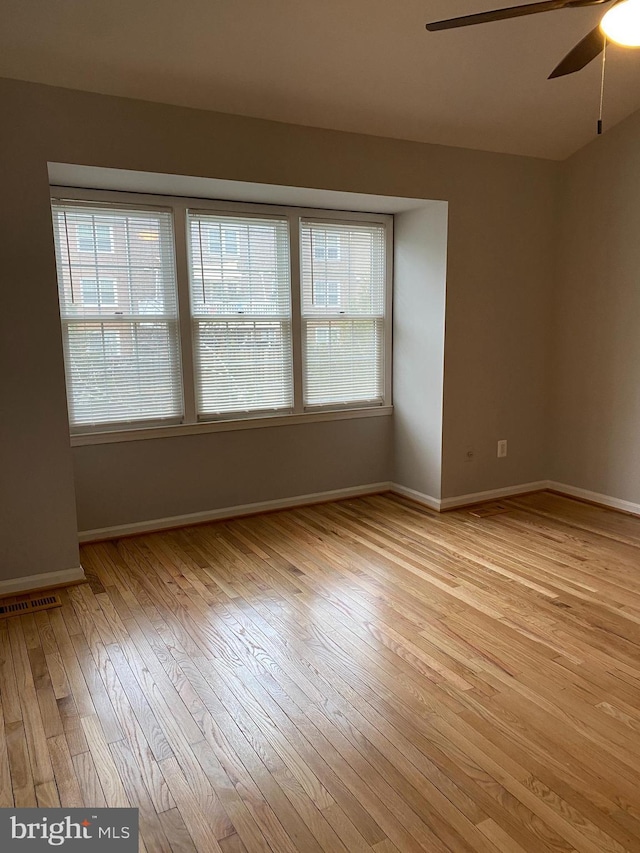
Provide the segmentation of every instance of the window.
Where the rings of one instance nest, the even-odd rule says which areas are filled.
[[[113,252],[113,233],[110,225],[102,224],[92,221],[90,222],[77,222],[76,229],[77,247],[79,252],[102,253],[109,253]]]
[[[73,433],[112,433],[168,425],[196,425],[219,421],[230,422],[280,416],[337,417],[339,411],[382,409],[390,403],[389,268],[390,217],[196,200],[164,198],[160,209],[157,197],[64,189],[65,199],[52,201],[70,422]]]
[[[180,422],[183,413],[179,349],[177,301],[171,212],[89,207],[72,202],[53,205],[60,305],[64,342],[68,404],[72,431],[83,431],[99,425],[113,428],[148,422]],[[106,257],[97,252],[87,254],[70,237],[74,233],[95,235],[98,250],[98,235],[109,234],[110,244],[119,248]]]
[[[334,223],[303,219],[301,226],[303,339],[305,343],[304,400],[307,407],[360,403],[383,403],[385,390],[385,227],[380,224]],[[319,262],[315,250],[316,245],[341,247],[335,257],[329,259],[327,251]]]
[[[190,246],[190,273],[197,414],[200,419],[225,413],[290,410],[293,404],[293,389],[289,241],[287,218],[245,218],[215,214],[189,212],[188,219]],[[242,247],[233,266],[226,266],[202,252],[202,232],[209,234],[239,234]]]

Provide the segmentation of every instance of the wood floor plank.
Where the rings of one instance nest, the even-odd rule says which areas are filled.
[[[6,724],[23,720],[11,649],[8,626],[9,620],[0,620],[0,683],[2,690],[3,716]]]
[[[116,767],[110,752],[108,743],[97,716],[88,716],[81,719],[85,734],[107,805],[109,808],[126,807],[130,805],[121,777]]]
[[[36,800],[39,808],[57,808],[61,806],[57,787],[54,781],[49,781],[35,786]]]
[[[22,623],[22,616],[8,620],[9,635],[17,686],[20,698],[26,743],[33,783],[35,787],[55,781],[46,741],[45,727],[49,722],[41,713],[30,659]]]
[[[503,828],[492,820],[490,819],[479,823],[479,828],[493,844],[496,849],[502,853],[523,853],[523,849],[505,832]]]
[[[47,739],[64,733],[64,728],[57,700],[52,686],[47,686],[49,687],[37,689],[36,693],[45,736]]]
[[[106,808],[107,804],[100,780],[97,773],[91,752],[87,751],[73,755],[72,760],[84,802],[85,807],[89,807]]]
[[[253,811],[241,795],[239,785],[234,783],[219,760],[209,742],[207,741],[199,745],[197,752],[198,759],[205,773],[218,793],[240,839],[244,839],[249,849],[253,851],[261,851],[267,853],[271,848],[267,839],[254,815]],[[265,829],[269,832],[269,825],[262,820]],[[262,805],[264,811],[265,801]]]
[[[92,582],[60,590],[62,608],[0,620],[0,806],[137,806],[140,811],[140,850],[157,853],[640,853],[640,520],[548,492],[507,499],[500,514],[434,513],[398,495],[377,495],[84,546],[81,557]]]
[[[139,809],[140,830],[149,850],[160,853],[171,853],[171,847],[145,784],[134,754],[125,740],[110,744],[110,750],[130,803]]]
[[[49,614],[51,626],[55,636],[70,694],[73,698],[78,713],[84,716],[96,713],[95,707],[85,680],[61,609],[57,609]]]
[[[2,697],[0,693],[0,808],[14,807],[14,802],[7,745],[7,738],[5,730],[5,721],[3,712]]]
[[[196,849],[192,838],[186,826],[179,810],[175,807],[171,809],[163,812],[159,816],[165,835],[171,846],[172,853],[196,853]]]
[[[190,788],[188,780],[184,776],[176,759],[168,758],[159,763],[173,797],[194,841],[195,846],[199,853],[220,853],[221,849],[216,839],[213,831]]]
[[[13,796],[17,807],[26,807],[35,804],[35,794],[32,774],[28,755],[27,740],[22,721],[8,722],[4,729]]]
[[[221,841],[220,844],[223,853],[247,853],[247,849],[243,843],[239,835],[235,834]]]
[[[58,735],[48,739],[48,746],[60,799],[60,805],[69,808],[78,808],[84,805],[82,794],[65,735]]]

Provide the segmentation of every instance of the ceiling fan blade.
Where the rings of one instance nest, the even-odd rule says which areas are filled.
[[[552,79],[570,74],[578,71],[582,69],[600,54],[604,48],[606,38],[598,25],[569,52],[550,74],[548,79]]]
[[[425,24],[428,31],[437,31],[514,18],[567,8],[597,5],[609,2],[611,0],[545,0],[545,2],[532,3],[494,10],[481,13],[433,22]]]
[[[572,0],[545,0],[545,2],[521,5],[439,21],[425,24],[428,31],[437,31],[518,17],[550,11],[564,8],[572,4]]]

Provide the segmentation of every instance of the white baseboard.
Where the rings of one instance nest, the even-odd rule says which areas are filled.
[[[619,510],[633,515],[640,516],[640,504],[628,501],[563,483],[549,480],[544,480],[524,484],[442,499],[440,503],[440,509],[444,510],[502,498],[513,497],[527,493],[545,490],[552,490],[561,494],[583,500],[606,507]]]
[[[188,514],[83,531],[78,534],[79,541],[83,543],[187,526],[211,521],[256,514],[299,506],[332,501],[387,491],[394,487],[388,482],[380,482],[365,485],[248,504],[228,507]]]
[[[431,496],[401,485],[396,483],[391,483],[389,486],[390,491],[406,497],[435,511],[440,511],[441,507],[441,501],[438,499]]]
[[[17,595],[35,589],[43,589],[48,587],[59,586],[85,580],[85,574],[82,567],[78,566],[73,568],[52,572],[33,575],[5,580],[0,580],[0,596]]]
[[[397,493],[438,512],[456,508],[548,489],[640,516],[640,505],[553,481],[542,480],[533,482],[439,499],[393,482],[380,482],[354,487],[228,507],[194,513],[83,531],[79,531],[79,541],[83,543],[182,527],[206,522],[256,514],[299,506],[326,502],[388,491]],[[21,583],[21,589],[68,582],[85,578],[81,568],[67,571],[80,574],[67,576],[67,572],[38,575],[13,581],[0,581],[0,595],[11,593],[12,589],[5,590],[5,584]],[[61,579],[57,580],[57,575],[65,575]]]
[[[550,488],[549,481],[542,480],[524,484],[514,485],[496,489],[473,493],[466,494],[442,499],[440,503],[440,510],[452,509],[457,507],[481,503],[488,501],[544,490]]]
[[[607,507],[623,511],[633,515],[640,516],[640,504],[624,500],[607,495],[591,491],[577,487],[554,481],[549,481],[546,488],[550,489],[568,496],[577,498]]]
[[[395,483],[390,484],[390,491],[406,497],[429,508],[439,512],[458,507],[471,505],[522,494],[544,490],[550,488],[549,481],[543,480],[474,493],[470,493],[442,499],[434,497]]]

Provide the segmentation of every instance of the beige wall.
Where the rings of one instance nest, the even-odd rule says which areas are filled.
[[[640,496],[640,112],[598,138],[563,164],[558,267],[560,285],[555,300],[553,408],[553,449],[550,475],[558,482],[639,504]]]
[[[3,322],[8,325],[3,366],[3,452],[7,459],[1,486],[11,521],[1,573],[10,576],[41,571],[43,558],[55,569],[75,564],[75,526],[56,304],[54,264],[46,183],[46,161],[60,162],[449,201],[449,221],[442,483],[443,496],[535,480],[544,476],[546,350],[544,346],[552,281],[552,213],[558,163],[313,129],[2,80],[0,106],[4,127],[12,130],[2,159],[4,198],[1,241],[9,258],[2,264]],[[349,422],[201,437],[74,449],[80,528],[105,526],[125,518],[118,508],[124,494],[128,522],[214,508],[232,499],[243,504],[270,493],[275,496],[355,485],[393,477],[388,419]],[[494,458],[497,439],[509,439],[509,459]],[[262,440],[283,466],[273,466],[261,449]],[[25,367],[16,371],[16,352],[27,353]],[[464,461],[469,443],[477,450],[473,464]],[[293,434],[298,451],[287,464]],[[240,468],[242,475],[235,487],[229,481]],[[198,483],[195,493],[187,488],[191,476]],[[355,463],[354,447],[364,455]],[[247,460],[257,467],[248,474]],[[28,350],[37,337],[37,350]]]
[[[0,171],[2,190],[0,220],[0,580],[72,569],[79,565],[74,497],[62,360],[62,348],[57,295],[50,282],[55,281],[55,261],[51,254],[52,224],[46,201],[49,183],[45,161],[35,156],[31,144],[19,134],[13,140],[5,133],[0,134]],[[11,116],[4,127],[12,127]]]
[[[394,481],[411,490],[439,500],[442,492],[442,444],[447,241],[448,205],[443,202],[431,202],[421,208],[400,213],[394,219],[394,273],[393,338],[394,366],[393,387],[394,419]]]
[[[160,519],[300,495],[304,495],[390,480],[392,420],[389,416],[356,420],[321,422],[312,424],[235,431],[142,441],[79,447],[73,450],[80,530],[91,530],[151,519]]]

